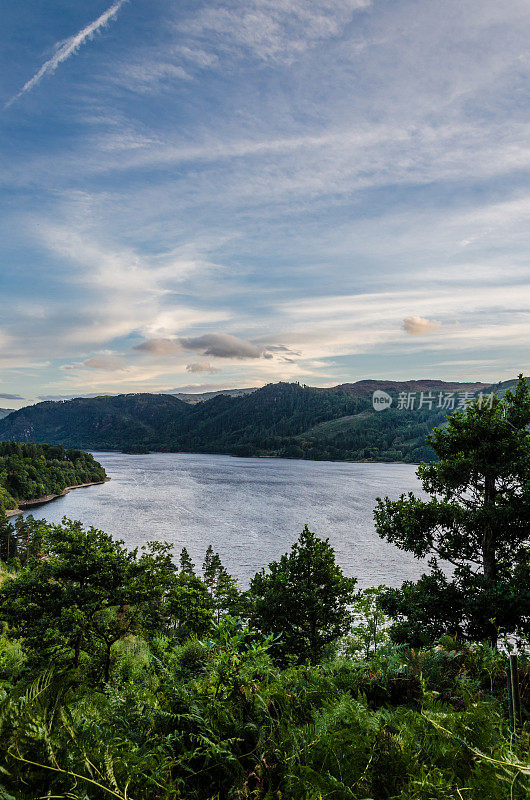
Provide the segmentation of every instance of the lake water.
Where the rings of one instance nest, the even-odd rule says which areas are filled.
[[[244,586],[257,571],[289,550],[305,523],[321,537],[328,537],[335,550],[337,560],[346,574],[357,577],[360,587],[383,584],[397,586],[404,580],[420,577],[423,565],[408,554],[379,539],[374,529],[372,514],[377,496],[396,498],[402,493],[419,489],[414,465],[392,464],[324,462],[293,460],[238,458],[215,455],[173,454],[130,455],[112,452],[100,452],[93,455],[105,468],[111,480],[107,483],[71,491],[65,496],[32,511],[35,517],[58,523],[65,516],[106,531],[133,548],[155,539],[173,542],[177,555],[184,545],[199,567],[210,542],[228,569]]]

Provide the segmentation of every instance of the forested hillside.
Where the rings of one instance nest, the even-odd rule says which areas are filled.
[[[65,450],[63,446],[51,445],[38,445],[31,443],[22,443],[14,442],[0,442],[0,517],[4,510],[15,509],[20,501],[27,501],[48,495],[60,494],[69,486],[106,480],[105,470],[90,454],[77,450]]]
[[[245,456],[271,456],[329,460],[374,460],[416,462],[433,457],[425,438],[435,425],[442,423],[450,409],[440,409],[436,402],[430,407],[405,409],[398,406],[397,395],[393,394],[394,405],[382,412],[374,412],[370,396],[375,385],[389,390],[417,393],[432,391],[436,398],[448,392],[473,394],[484,388],[484,384],[459,384],[436,381],[386,382],[364,381],[330,389],[318,389],[291,383],[270,384],[251,393],[238,396],[224,394],[193,404],[183,402],[173,395],[136,394],[41,403],[15,411],[0,422],[0,439],[45,442],[92,450],[161,451],[222,453]]]
[[[67,401],[48,401],[29,406],[16,411],[0,422],[0,439],[26,441],[46,442],[71,447],[79,447],[89,449],[119,449],[139,443],[150,442],[160,439],[167,426],[175,423],[181,414],[186,414],[190,408],[187,404],[170,395],[133,394],[92,398],[78,398]]]

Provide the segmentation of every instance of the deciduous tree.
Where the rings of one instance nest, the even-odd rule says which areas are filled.
[[[269,564],[268,573],[263,570],[255,575],[251,582],[250,593],[253,604],[252,621],[263,633],[281,637],[273,652],[284,662],[290,655],[300,662],[318,662],[329,644],[339,636],[345,633],[351,621],[348,607],[355,595],[355,579],[345,577],[335,561],[335,554],[327,539],[323,541],[310,531],[306,525],[290,552],[282,556],[279,561]]]

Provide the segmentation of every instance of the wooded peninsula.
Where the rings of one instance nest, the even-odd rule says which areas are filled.
[[[31,501],[63,493],[67,488],[85,484],[101,482],[107,478],[104,468],[88,453],[74,449],[66,449],[59,445],[42,445],[12,441],[0,442],[0,515],[7,511],[17,509],[20,501]]]

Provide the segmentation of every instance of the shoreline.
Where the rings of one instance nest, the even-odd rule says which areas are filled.
[[[94,481],[70,486],[66,487],[61,493],[43,496],[32,500],[24,501],[20,501],[18,508],[4,511],[6,518],[8,518],[22,513],[34,507],[38,507],[61,497],[63,497],[72,490],[95,485],[100,485],[110,480],[110,478],[108,477],[100,481]]]

